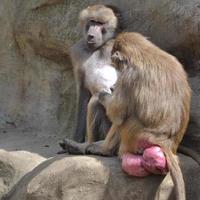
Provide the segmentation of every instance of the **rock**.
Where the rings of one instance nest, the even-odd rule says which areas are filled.
[[[183,143],[185,145],[191,148],[191,149],[195,149],[196,151],[200,153],[200,73],[197,73],[190,75],[189,79],[192,90],[192,98],[191,105],[190,122],[188,128],[188,130],[184,138]]]
[[[19,180],[22,177],[27,173],[29,172],[39,164],[45,160],[44,158],[36,154],[31,153],[23,151],[9,152],[0,149],[0,200],[4,193],[7,193]]]
[[[22,0],[2,0],[0,3],[0,23],[2,30],[0,37],[0,90],[1,94],[0,101],[0,128],[9,129],[22,128],[28,130],[32,129],[43,132],[48,132],[52,134],[67,133],[69,137],[73,131],[73,127],[75,116],[75,86],[73,77],[72,68],[68,53],[68,48],[72,42],[71,37],[76,35],[74,32],[73,15],[74,9],[68,9],[68,5],[60,4],[64,1],[55,0],[54,1],[34,0],[29,2]],[[77,17],[74,14],[74,19]]]
[[[7,129],[5,134],[4,131],[0,131],[0,148],[9,151],[22,151],[33,152],[40,155],[41,156],[47,158],[55,156],[60,149],[59,143],[63,138],[63,136],[50,133],[33,130],[9,129]]]
[[[37,200],[73,200],[77,199],[88,200],[122,200],[126,199],[143,200],[149,200],[154,199],[158,186],[161,185],[157,193],[157,197],[161,196],[163,200],[168,198],[172,200],[175,197],[171,193],[173,185],[169,176],[163,177],[158,175],[154,175],[143,178],[139,178],[131,177],[122,172],[120,161],[116,158],[112,158],[89,156],[58,156],[44,162],[38,166],[31,172],[24,176],[13,190],[5,197],[1,200],[28,200],[32,199]],[[187,200],[196,200],[200,199],[199,195],[200,183],[199,177],[200,175],[200,167],[190,158],[185,156],[181,156],[181,160],[183,165],[183,170],[187,191]]]

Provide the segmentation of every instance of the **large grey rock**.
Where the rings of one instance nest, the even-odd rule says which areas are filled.
[[[169,176],[168,176],[163,180],[164,177],[156,175],[150,176],[146,178],[139,178],[131,177],[122,172],[120,165],[120,161],[116,158],[76,156],[58,156],[44,162],[37,167],[31,172],[25,176],[21,180],[8,196],[1,200],[28,200],[32,199],[37,200],[74,200],[78,199],[87,200],[127,200],[131,199],[138,200],[150,200],[155,198],[156,192],[158,189],[157,196],[158,197],[163,200],[168,199],[173,200],[174,198],[172,191],[173,185]],[[198,177],[200,176],[200,168],[192,159],[181,155],[184,170],[183,170],[187,188],[187,200],[199,200],[200,181]],[[185,163],[190,163],[189,166]]]
[[[196,150],[200,153],[200,73],[198,72],[194,74],[191,74],[189,78],[191,87],[192,87],[192,98],[191,107],[190,122],[188,128],[188,130],[182,143],[189,147]]]
[[[0,149],[0,200],[2,196],[2,195],[8,192],[20,179],[22,177],[27,173],[29,172],[39,164],[45,160],[46,159],[36,154],[31,153],[22,151],[14,152],[8,152]]]

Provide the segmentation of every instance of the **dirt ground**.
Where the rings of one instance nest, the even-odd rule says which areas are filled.
[[[47,133],[36,131],[25,129],[27,130],[19,129],[4,129],[0,130],[0,149],[3,149],[9,151],[17,151],[22,150],[34,153],[36,153],[46,158],[50,157],[55,156],[58,151],[61,150],[58,143],[64,138],[64,136],[58,135],[51,133]]]

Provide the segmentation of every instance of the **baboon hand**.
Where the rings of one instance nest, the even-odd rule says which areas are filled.
[[[102,145],[103,145],[104,141],[100,140],[102,141],[95,142],[89,145],[88,146],[86,150],[86,154],[97,155],[101,156],[112,157],[112,156],[116,155],[116,148],[110,149],[104,149]]]
[[[111,95],[112,94],[112,90],[110,89],[105,89],[100,92],[99,91],[98,100],[102,105],[106,105],[105,104],[107,97]]]

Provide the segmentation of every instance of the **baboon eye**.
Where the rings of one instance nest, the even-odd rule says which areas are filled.
[[[96,23],[94,22],[96,21],[91,19],[90,22],[92,23]]]
[[[107,32],[105,28],[103,26],[102,30],[102,34],[106,34]]]
[[[105,24],[104,23],[100,21],[96,21],[92,19],[90,21],[91,24],[101,25]]]
[[[88,31],[90,26],[89,23],[87,23],[85,29],[87,31]]]
[[[96,22],[98,25],[104,25],[104,23],[102,22],[98,22],[100,21]]]

